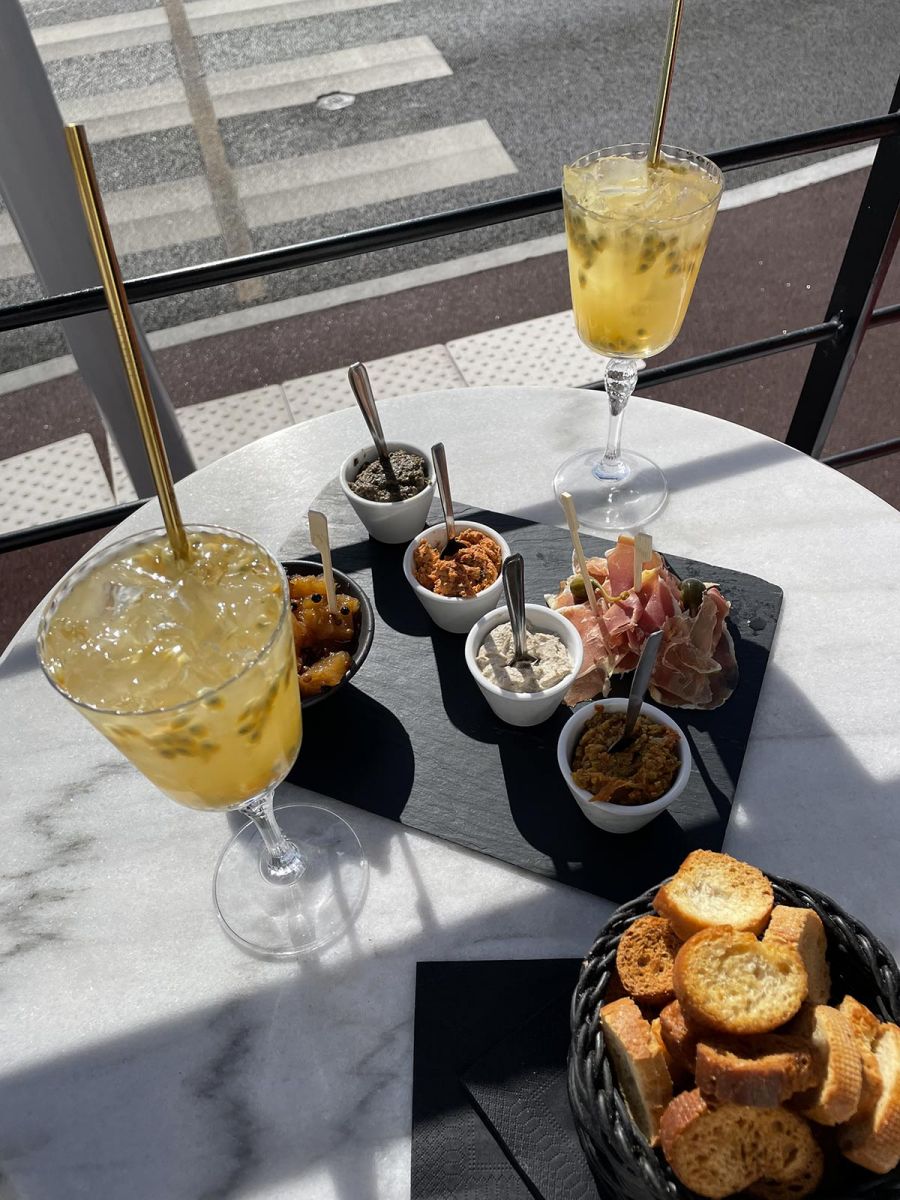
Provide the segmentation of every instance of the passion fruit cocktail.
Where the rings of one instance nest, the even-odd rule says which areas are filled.
[[[621,420],[644,359],[665,349],[676,338],[685,317],[723,190],[721,173],[712,162],[688,151],[663,146],[658,163],[650,165],[646,144],[613,147],[584,156],[563,169],[563,195],[572,304],[577,331],[587,346],[609,357],[604,378],[611,416],[607,447],[578,453],[561,465],[554,481],[556,494],[571,493],[583,526],[603,531],[640,527],[660,510],[668,492],[662,471],[645,457],[621,450]]]
[[[642,358],[661,352],[675,339],[684,319],[716,213],[722,183],[692,161],[671,161],[664,157],[652,168],[645,158],[611,155],[583,160],[564,169],[564,203],[572,300],[577,329],[583,341],[601,354]]]
[[[41,646],[45,667],[55,685],[82,708],[84,715],[157,787],[179,803],[200,809],[233,808],[283,780],[300,749],[301,714],[290,622],[284,619],[284,580],[280,565],[254,543],[230,531],[193,530],[189,534],[190,560],[183,564],[176,559],[164,534],[124,543],[73,586],[47,621]]]
[[[214,886],[217,909],[228,932],[247,948],[274,956],[298,955],[333,940],[352,919],[365,889],[366,865],[357,837],[342,819],[324,808],[293,804],[274,814],[273,792],[291,768],[301,745],[302,717],[287,582],[280,563],[253,539],[229,529],[195,526],[186,528],[189,555],[179,560],[162,530],[143,533],[105,548],[72,571],[51,596],[37,635],[42,666],[53,685],[158,788],[184,806],[209,810],[239,808],[250,822],[234,836],[220,858]]]

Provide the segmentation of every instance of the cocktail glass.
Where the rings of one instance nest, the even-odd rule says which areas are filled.
[[[291,804],[274,811],[274,790],[285,778],[301,747],[302,721],[287,583],[281,566],[260,544],[245,535],[213,526],[189,526],[190,563],[179,564],[162,529],[141,533],[102,549],[73,570],[57,587],[44,610],[38,633],[39,659],[50,682],[157,787],[179,803],[199,810],[235,810],[248,819],[222,851],[214,877],[214,901],[225,930],[243,947],[269,957],[295,957],[319,948],[339,937],[355,917],[365,894],[368,866],[356,834],[342,818],[319,806]]]
[[[588,154],[564,169],[563,194],[571,291],[575,321],[581,339],[592,349],[609,357],[604,377],[610,412],[607,447],[579,452],[561,464],[553,482],[557,496],[570,492],[583,525],[600,531],[636,528],[651,519],[665,503],[668,488],[663,472],[646,457],[620,448],[625,409],[645,359],[664,350],[676,338],[685,316],[721,196],[724,178],[716,165],[698,154],[664,145],[658,166],[650,168],[646,143],[615,146]]]

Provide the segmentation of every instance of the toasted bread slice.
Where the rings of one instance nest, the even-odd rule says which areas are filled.
[[[809,1090],[818,1083],[818,1066],[810,1044],[800,1037],[776,1034],[762,1034],[747,1038],[724,1040],[714,1043],[701,1042],[697,1047],[695,1071],[696,1084],[707,1101],[775,1108],[797,1092]]]
[[[640,1005],[661,1006],[674,1000],[674,989],[672,975],[674,960],[681,943],[665,918],[645,916],[636,920],[621,937],[616,953],[616,967],[624,988]]]
[[[698,1039],[702,1036],[698,1028],[688,1023],[676,999],[662,1010],[659,1018],[662,1041],[673,1060],[693,1075],[695,1067],[695,1061]]]
[[[820,1067],[822,1082],[811,1092],[798,1096],[796,1103],[803,1115],[820,1124],[831,1126],[843,1123],[856,1113],[859,1105],[862,1082],[861,1057],[848,1021],[838,1010],[827,1006],[807,1006],[790,1028],[790,1032],[808,1039]]]
[[[881,1094],[882,1084],[880,1071],[874,1049],[881,1032],[881,1024],[876,1016],[867,1008],[848,994],[840,1004],[839,1010],[848,1020],[861,1056],[862,1070],[862,1085],[858,1109],[855,1116],[864,1116],[873,1110]]]
[[[816,1186],[822,1175],[822,1154],[807,1124],[793,1113],[781,1108],[764,1108],[726,1104],[711,1109],[697,1089],[678,1095],[666,1109],[660,1124],[660,1138],[663,1151],[675,1174],[686,1187],[703,1196],[717,1200],[758,1183],[801,1183],[801,1189],[790,1193],[799,1200]]]
[[[662,1048],[634,1001],[627,997],[602,1007],[600,1015],[605,1042],[616,1073],[616,1077],[633,1119],[649,1143],[654,1146],[658,1139],[659,1119],[672,1097],[672,1083],[666,1065]]]
[[[762,943],[752,933],[728,928],[709,928],[689,939],[678,952],[673,973],[676,995],[687,1020],[725,1034],[748,1034],[768,1032],[787,1022],[797,1013],[807,992],[807,975],[800,956],[795,948],[777,939]]]
[[[788,1169],[783,1178],[779,1180],[768,1178],[761,1179],[747,1188],[750,1194],[764,1200],[799,1200],[815,1191],[821,1183],[824,1172],[824,1156],[817,1144],[818,1154],[812,1153],[802,1155],[796,1169]]]
[[[697,849],[689,854],[674,877],[657,892],[652,904],[659,914],[668,919],[677,936],[684,940],[706,928],[726,926],[759,934],[765,928],[774,904],[774,897],[771,883],[759,869],[720,853]]]
[[[900,1163],[900,1029],[894,1024],[884,1024],[874,1047],[882,1083],[882,1090],[874,1109],[866,1115],[855,1118],[840,1131],[838,1141],[841,1150],[848,1159],[869,1170],[881,1174],[891,1171]]]
[[[807,1000],[812,1004],[827,1004],[830,998],[831,988],[830,972],[826,956],[827,944],[824,927],[818,914],[812,909],[778,905],[773,908],[770,920],[764,935],[764,942],[775,936],[794,946],[798,951],[806,967],[809,984]]]

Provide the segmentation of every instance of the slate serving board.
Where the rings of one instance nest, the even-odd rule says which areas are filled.
[[[580,812],[559,773],[556,761],[556,738],[570,710],[562,706],[544,725],[519,730],[496,719],[468,672],[463,655],[464,636],[446,633],[433,625],[406,582],[401,565],[404,548],[370,541],[335,484],[321,493],[315,504],[329,516],[335,567],[353,576],[374,602],[377,624],[371,653],[351,685],[306,713],[303,746],[289,778],[294,782],[531,871],[621,903],[674,871],[688,852],[698,847],[718,849],[722,844],[781,607],[782,589],[759,578],[663,553],[677,574],[717,582],[732,605],[730,623],[740,674],[739,686],[724,707],[710,712],[670,710],[688,738],[695,762],[687,787],[672,808],[635,834],[615,835],[598,830]],[[458,515],[495,527],[525,560],[526,600],[540,603],[570,571],[571,549],[567,531],[486,510],[458,507]],[[282,558],[312,557],[299,536],[281,551]],[[589,535],[583,539],[587,555],[603,555],[612,543]],[[627,694],[627,676],[614,689]]]

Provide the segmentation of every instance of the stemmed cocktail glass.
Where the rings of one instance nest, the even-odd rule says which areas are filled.
[[[293,804],[273,810],[273,790],[286,776],[301,746],[302,720],[287,582],[280,564],[257,542],[243,534],[212,526],[186,526],[188,557],[178,559],[164,530],[138,534],[100,550],[70,573],[52,594],[40,624],[37,643],[41,665],[52,684],[157,787],[182,805],[214,811],[235,809],[249,821],[232,838],[220,857],[214,881],[215,906],[228,933],[244,947],[271,957],[294,957],[324,946],[342,933],[357,912],[365,892],[368,866],[355,833],[340,817],[321,807]]]
[[[572,302],[578,334],[589,347],[609,357],[604,377],[611,417],[606,447],[579,452],[561,464],[554,481],[555,494],[571,493],[582,524],[599,531],[638,528],[655,515],[666,501],[667,485],[661,469],[642,455],[620,449],[624,412],[646,358],[664,350],[678,335],[688,306],[718,206],[723,184],[722,173],[710,160],[685,150],[663,145],[657,165],[649,165],[647,144],[614,146],[586,155],[564,169],[563,193]]]

